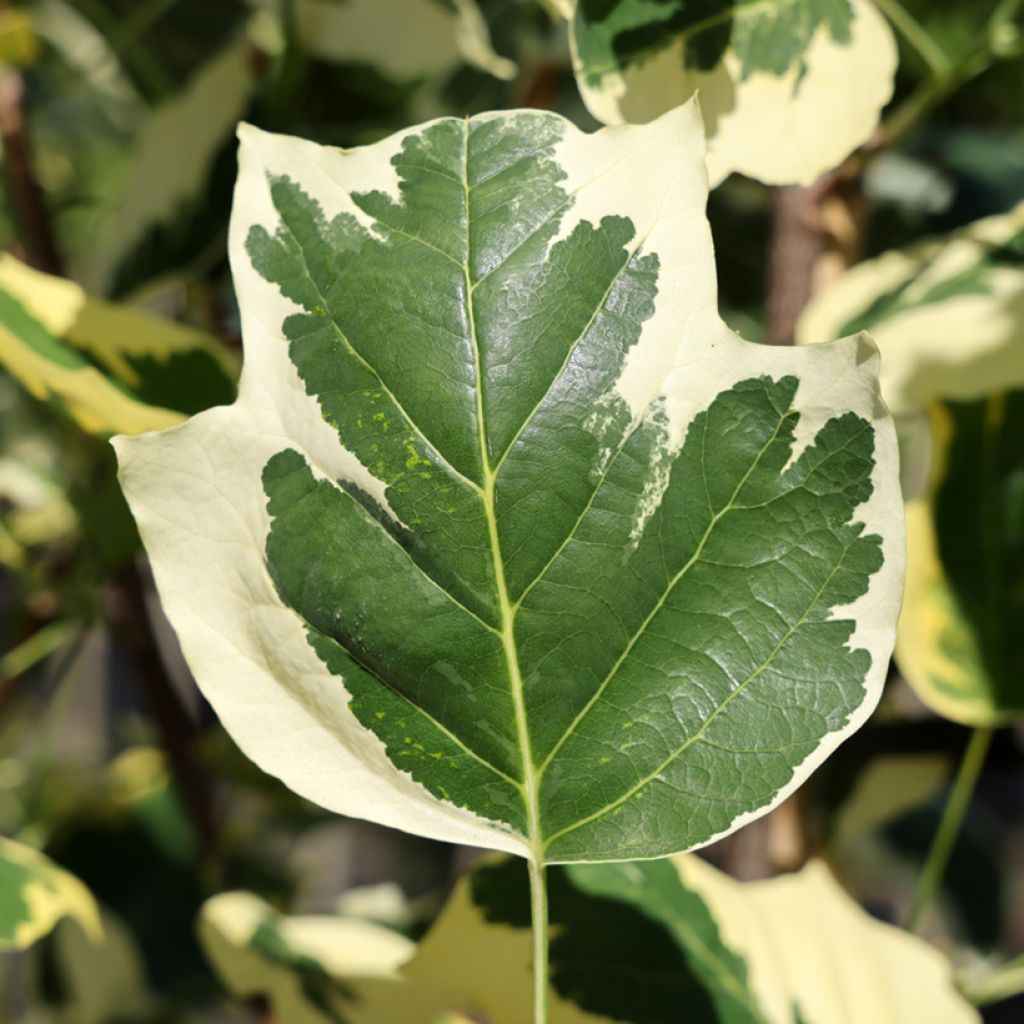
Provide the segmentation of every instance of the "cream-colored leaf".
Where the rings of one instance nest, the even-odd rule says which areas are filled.
[[[891,94],[898,55],[891,28],[869,0],[852,0],[851,38],[845,42],[833,39],[825,25],[819,28],[802,60],[781,75],[759,70],[746,74],[734,49],[727,48],[721,61],[708,71],[687,63],[687,38],[682,34],[640,61],[598,74],[582,60],[576,33],[571,35],[578,84],[589,111],[605,124],[644,123],[698,94],[707,129],[709,176],[713,187],[734,171],[774,185],[809,184],[842,161],[870,137]],[[736,20],[763,15],[763,3],[736,6]]]
[[[106,1024],[115,1018],[146,1019],[153,1011],[154,1000],[149,988],[141,953],[126,925],[105,908],[101,913],[103,937],[98,943],[72,920],[60,922],[55,933],[55,960],[67,998],[63,1004],[60,1019],[67,1024]]]
[[[455,994],[462,1010],[476,1018],[482,1017],[496,1024],[521,1024],[532,1019],[532,939],[529,929],[488,922],[480,908],[474,903],[468,878],[463,877],[457,885],[442,913],[420,944],[415,956],[403,970],[402,974],[416,984],[434,986]],[[587,1024],[608,1019],[587,1013],[550,990],[549,995],[551,1024]],[[373,1024],[385,1024],[383,1019]]]
[[[746,959],[752,987],[769,1018],[779,1024],[792,1024],[794,1003],[809,1024],[980,1024],[980,1016],[956,991],[948,959],[920,939],[873,919],[842,890],[823,863],[813,862],[797,873],[763,882],[741,884],[692,855],[674,860],[685,885],[699,893],[709,908],[727,945]]]

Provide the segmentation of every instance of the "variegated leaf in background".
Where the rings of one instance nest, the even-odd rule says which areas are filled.
[[[135,433],[164,428],[181,422],[188,414],[232,399],[234,394],[235,360],[225,348],[198,330],[178,325],[126,305],[115,305],[92,297],[74,282],[35,271],[7,254],[0,256],[0,365],[35,397],[53,403],[73,417],[82,429],[96,434]]]
[[[547,862],[656,857],[707,843],[778,804],[872,711],[887,670],[904,569],[895,436],[878,398],[874,347],[863,336],[808,350],[748,345],[726,328],[717,314],[700,119],[692,103],[648,125],[583,134],[553,113],[516,112],[430,122],[369,147],[346,151],[244,129],[230,247],[247,351],[239,400],[170,431],[117,442],[123,484],[150,554],[161,595],[196,677],[243,750],[301,794],[329,808],[421,834],[507,850]]]
[[[511,79],[518,71],[514,62],[497,54],[492,47],[487,24],[475,0],[453,0],[449,3],[439,3],[434,0],[295,0],[294,14],[298,36],[304,50],[319,59],[372,64],[387,74],[403,80],[450,70],[463,60],[501,79]],[[270,0],[252,0],[276,18],[280,6]]]
[[[893,250],[853,267],[813,299],[802,316],[797,330],[798,343],[814,342],[835,332],[870,331],[882,354],[881,384],[885,401],[895,416],[917,413],[934,400],[982,398],[997,391],[1024,386],[1024,202],[1007,213],[982,219],[945,237],[929,239],[902,250]]]
[[[92,939],[98,941],[102,933],[98,909],[92,896],[79,880],[53,863],[48,857],[33,848],[0,836],[0,950],[24,950],[52,930],[58,921],[65,917],[73,917]]]
[[[932,440],[930,477],[923,493],[907,504],[908,551],[906,601],[900,621],[896,652],[901,670],[927,704],[944,716],[968,725],[987,726],[1013,721],[1024,715],[1024,648],[1018,639],[1024,620],[1024,390],[1013,390],[970,402],[935,402],[929,411]]]
[[[237,38],[197,71],[180,92],[155,108],[142,124],[132,158],[126,162],[115,196],[103,208],[95,228],[97,242],[89,246],[80,274],[90,291],[109,295],[121,265],[153,231],[168,229],[188,213],[188,208],[207,183],[214,158],[229,139],[234,126],[243,115],[257,84],[257,57],[244,35]]]
[[[368,1024],[372,1021],[434,1022],[446,1009],[444,999],[402,983],[398,971],[416,952],[412,941],[385,927],[354,918],[323,916],[286,917],[250,892],[222,893],[204,903],[198,924],[198,936],[207,957],[229,992],[241,998],[264,997],[270,1001],[275,1019],[290,1024]]]
[[[814,299],[802,319],[797,334],[803,342],[819,336],[821,331],[869,329],[882,351],[882,393],[897,418],[903,451],[909,546],[907,589],[897,648],[899,667],[924,701],[941,714],[969,725],[990,725],[1024,713],[1024,665],[1014,638],[1024,617],[1024,421],[1024,203],[1008,213],[981,220],[942,239],[926,241],[903,251],[894,251],[857,266]]]
[[[248,27],[194,72],[181,91],[156,107],[144,122],[131,160],[127,162],[113,200],[107,203],[95,228],[100,240],[90,248],[80,276],[90,290],[108,295],[117,282],[119,268],[153,232],[170,230],[207,186],[213,163],[260,85],[259,67],[268,60],[258,50],[279,51],[284,44],[280,3],[261,4]],[[502,79],[513,78],[517,70],[515,63],[494,53],[488,27],[474,0],[453,0],[451,9],[433,0],[299,0],[294,6],[298,43],[303,53],[324,61],[365,62],[401,80],[449,71],[464,60]]]
[[[799,873],[759,883],[738,883],[695,857],[685,856],[666,862],[568,866],[551,870],[551,1024],[594,1024],[620,1019],[640,1024],[668,1024],[685,1007],[687,1024],[921,1024],[979,1024],[979,1015],[955,990],[950,963],[927,943],[871,918],[841,890],[824,865],[814,862]],[[528,879],[520,861],[479,865],[460,881],[443,911],[418,947],[379,927],[348,918],[290,918],[277,914],[250,893],[231,893],[216,897],[205,905],[199,932],[218,972],[232,993],[269,996],[280,1019],[299,1024],[329,1024],[333,1010],[351,1024],[439,1024],[452,1018],[518,1024],[531,1017]]]
[[[770,184],[808,184],[839,163],[870,137],[891,94],[898,55],[891,28],[869,0],[783,0],[768,4],[754,0],[578,0],[571,15],[570,37],[578,86],[592,115],[607,124],[646,122],[698,93],[709,140],[708,166],[713,185],[735,170]]]

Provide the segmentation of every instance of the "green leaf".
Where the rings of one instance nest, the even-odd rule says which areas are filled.
[[[868,0],[780,0],[772,3],[720,0],[580,0],[571,16],[570,35],[578,84],[589,111],[604,123],[645,122],[698,93],[709,136],[708,169],[714,184],[735,170],[772,184],[810,184],[868,138],[891,95],[897,56],[895,42],[886,22]]]
[[[0,950],[23,950],[51,931],[59,920],[67,916],[76,919],[93,941],[98,941],[102,933],[98,909],[91,895],[79,880],[60,868],[42,853],[15,841],[0,837]]]
[[[71,415],[82,429],[95,434],[136,433],[172,426],[199,409],[232,400],[234,392],[234,362],[225,348],[201,332],[169,322],[125,305],[115,305],[92,297],[74,282],[35,271],[7,254],[0,257],[0,364],[35,397],[55,404]]]
[[[987,726],[1014,720],[1024,714],[1024,652],[1016,635],[1024,616],[1024,391],[1019,390],[972,402],[935,403],[930,414],[933,442],[931,475],[926,491],[907,504],[908,546],[907,591],[897,639],[897,658],[902,672],[926,704],[947,717],[971,726]]]
[[[123,483],[150,553],[163,600],[197,678],[239,744],[265,768],[322,806],[419,833],[504,849],[549,862],[657,857],[709,842],[780,802],[872,711],[886,673],[902,579],[902,524],[893,430],[877,396],[874,349],[863,337],[802,351],[747,345],[716,314],[700,120],[691,104],[648,126],[583,134],[553,113],[518,112],[432,122],[370,147],[344,152],[245,128],[230,242],[248,355],[239,401],[166,433],[117,442]]]

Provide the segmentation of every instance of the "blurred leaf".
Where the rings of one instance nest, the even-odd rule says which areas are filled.
[[[232,400],[235,362],[222,346],[197,330],[177,325],[142,311],[92,298],[73,282],[34,271],[7,254],[0,257],[0,363],[37,398],[50,401],[67,411],[84,430],[94,433],[137,433],[172,426],[199,409]]]
[[[1006,214],[985,218],[949,235],[890,252],[856,266],[814,297],[801,318],[797,330],[799,344],[821,341],[855,330],[869,330],[882,353],[881,380],[883,398],[896,416],[915,412],[937,399],[974,399],[1002,389],[1024,385],[1024,202]]]
[[[906,504],[908,543],[907,583],[895,655],[901,670],[922,700],[937,712],[963,724],[979,726],[1009,721],[1024,713],[1024,651],[1018,633],[1024,618],[1024,389],[969,403],[936,403],[931,410],[933,445],[931,477],[924,493]],[[1017,345],[1024,350],[1024,334]]]
[[[615,1019],[652,1024],[676,1024],[685,1005],[687,1024],[752,1020],[783,1024],[832,1024],[839,1019],[848,1024],[977,1024],[979,1017],[954,990],[949,962],[924,942],[871,918],[841,890],[823,864],[813,863],[799,873],[759,883],[738,883],[694,856],[685,855],[668,862],[552,867],[553,983],[559,994],[552,1007],[552,1021],[561,1024],[603,1019],[582,1014],[564,999],[610,998],[620,1006],[606,1011]],[[531,954],[528,905],[522,864],[510,862],[481,868],[457,886],[448,906],[402,974],[416,982],[443,984],[462,993],[464,1009],[499,1024],[516,1024],[529,1019],[528,974]],[[643,919],[640,928],[624,912]]]
[[[891,94],[897,54],[890,26],[868,0],[804,0],[784,4],[738,3],[721,0],[687,3],[676,0],[579,0],[571,23],[571,40],[578,84],[590,112],[603,123],[647,122],[698,93],[709,139],[708,166],[713,185],[735,170],[771,184],[808,184],[836,165],[871,135]]]
[[[249,12],[245,0],[175,0],[171,2],[141,2],[137,0],[69,0],[70,5],[93,24],[105,38],[138,90],[152,103],[173,95],[198,67],[206,63],[240,25]]]
[[[806,1024],[878,1024],[881,1020],[898,1024],[979,1024],[978,1014],[956,993],[949,962],[928,944],[896,928],[873,919],[846,894],[821,862],[812,862],[799,872],[763,882],[741,884],[692,856],[675,859],[683,882],[702,895],[727,944],[748,962],[752,986],[772,1022],[795,1021],[795,1011]]]
[[[89,289],[103,294],[109,291],[119,267],[150,231],[168,227],[187,214],[188,205],[206,184],[215,158],[244,113],[255,86],[254,53],[244,37],[238,37],[195,73],[183,90],[155,109],[143,126],[132,158],[125,167],[123,184],[97,231],[98,240],[90,249],[88,266],[84,268]]]
[[[40,44],[30,16],[27,12],[16,7],[4,7],[0,12],[0,66],[26,67],[34,62],[40,51]]]
[[[71,920],[59,924],[55,933],[55,958],[63,988],[67,994],[61,1005],[59,1020],[64,1024],[109,1024],[113,1021],[137,1021],[147,1016],[153,1003],[142,959],[132,935],[119,918],[105,910],[101,912],[103,935],[101,942],[93,940]]]
[[[79,880],[53,863],[48,857],[31,847],[0,837],[0,949],[26,949],[41,937],[49,933],[61,918],[68,916],[77,919],[92,941],[99,941],[102,933],[98,909],[92,896]]]
[[[414,952],[414,945],[399,934],[366,921],[330,916],[285,917],[251,892],[227,892],[208,900],[202,908],[198,926],[201,945],[228,990],[241,997],[264,996],[271,1002],[275,1019],[290,1024],[337,1024],[369,1020],[361,1008],[369,993],[362,989],[373,980],[398,982],[398,970]],[[443,1009],[429,1010],[420,1002],[421,1011],[430,1016],[379,1018],[399,1021],[430,1019]]]
[[[0,540],[0,563],[20,570],[27,566],[28,555],[26,549],[37,545],[68,539],[74,535],[77,525],[77,516],[59,480],[24,457],[19,458],[11,454],[2,454],[0,458],[0,508],[2,512],[3,535],[13,546],[9,548]]]
[[[949,759],[942,755],[899,755],[874,758],[859,776],[853,789],[838,811],[834,831],[834,842],[844,845],[861,836],[873,832],[902,814],[935,796],[949,779],[950,767]]]
[[[147,746],[137,746],[122,752],[108,767],[110,794],[115,803],[131,809],[149,834],[155,845],[169,859],[190,864],[195,862],[198,854],[198,842],[193,828],[182,806],[178,792],[169,778],[164,754],[158,748]]]
[[[491,44],[487,26],[475,0],[452,0],[449,6],[434,0],[296,0],[294,5],[298,36],[302,46],[311,56],[323,60],[372,63],[393,78],[406,79],[447,71],[463,60],[501,79],[511,79],[517,72],[515,63],[496,54]],[[268,7],[277,8],[276,0]]]

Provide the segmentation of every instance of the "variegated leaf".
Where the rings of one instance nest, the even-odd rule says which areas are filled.
[[[802,351],[749,345],[727,330],[716,312],[701,122],[692,104],[646,126],[582,134],[553,113],[519,112],[431,122],[367,148],[343,152],[246,128],[230,238],[247,354],[239,400],[168,432],[117,442],[123,483],[150,553],[162,598],[197,678],[240,745],[265,768],[323,806],[427,835],[505,849],[550,862],[660,856],[708,842],[777,804],[872,710],[885,676],[902,582],[902,528],[894,431],[878,400],[874,347],[862,337]]]
[[[235,360],[225,348],[198,330],[177,325],[146,312],[94,298],[74,282],[35,271],[7,254],[0,256],[0,365],[34,396],[63,408],[86,431],[100,434],[135,433],[164,428],[182,421],[189,414],[234,397]]]
[[[92,896],[79,880],[56,865],[42,853],[21,843],[0,837],[0,950],[23,950],[51,931],[59,920],[67,916],[74,918],[94,941],[102,934],[98,909]]]
[[[571,14],[570,36],[578,85],[587,107],[604,124],[646,122],[698,93],[709,137],[708,164],[713,185],[735,170],[771,184],[810,184],[869,138],[892,92],[897,53],[891,29],[869,0],[782,0],[772,3],[737,0],[579,0]]]

